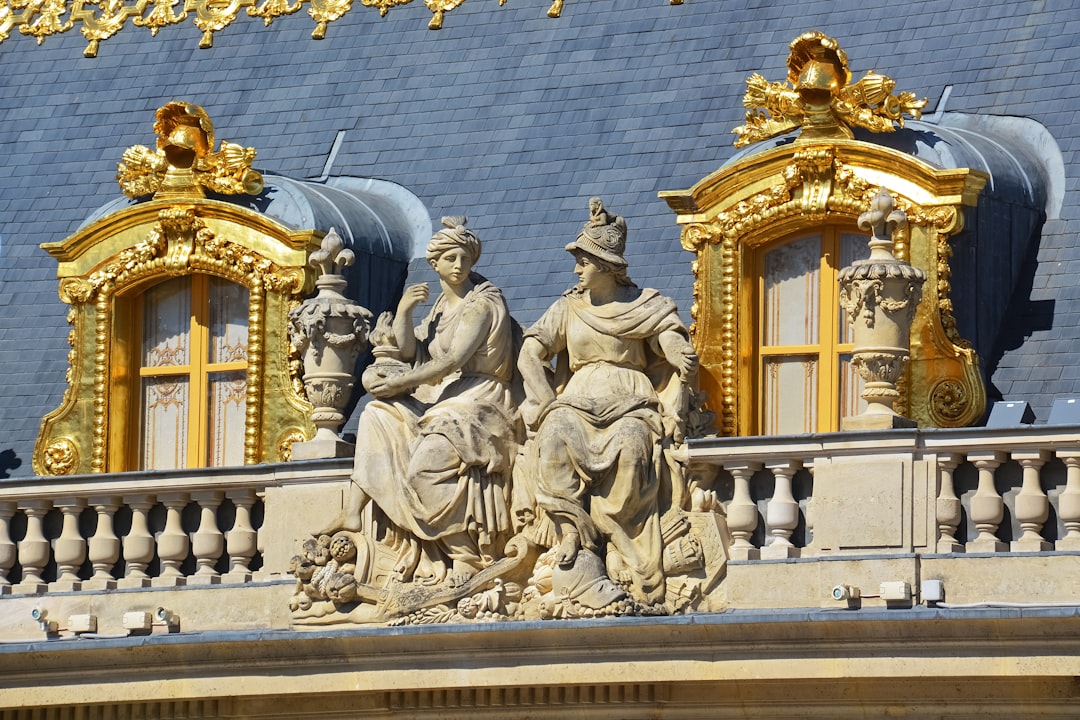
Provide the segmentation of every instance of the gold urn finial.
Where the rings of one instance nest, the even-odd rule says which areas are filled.
[[[815,30],[802,34],[790,44],[787,83],[770,83],[757,73],[747,79],[748,90],[742,102],[747,109],[746,124],[735,129],[737,136],[735,147],[741,147],[802,127],[802,132],[796,142],[823,139],[849,139],[853,137],[850,127],[861,127],[876,132],[891,132],[904,125],[904,114],[919,119],[928,99],[917,100],[911,92],[892,93],[896,83],[890,78],[871,71],[853,85],[846,55],[835,39]]]
[[[250,167],[257,151],[224,141],[215,153],[214,125],[203,107],[183,101],[172,101],[157,111],[154,130],[157,134],[156,151],[139,144],[126,150],[118,167],[117,178],[125,194],[132,198],[151,195],[157,198],[176,197],[205,197],[204,188],[220,194],[258,194],[263,188],[262,175]]]

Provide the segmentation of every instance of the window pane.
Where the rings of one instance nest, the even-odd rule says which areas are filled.
[[[840,236],[840,264],[839,269],[852,265],[855,261],[867,259],[871,253],[868,245],[869,237],[857,234],[845,233]],[[849,343],[853,342],[852,330],[848,323],[846,312],[841,306],[839,313],[839,343]]]
[[[245,361],[247,357],[249,300],[248,288],[216,277],[210,279],[209,298],[210,353],[208,362],[217,363]]]
[[[839,409],[840,419],[861,414],[866,408],[866,403],[861,397],[865,384],[864,380],[852,365],[852,356],[848,353],[841,353],[840,358],[839,379],[840,397]]]
[[[189,385],[187,377],[149,377],[142,379],[141,408],[143,426],[141,454],[142,460],[142,469],[174,469],[187,467],[188,418],[190,414],[189,397]]]
[[[816,345],[818,341],[821,236],[809,236],[785,244],[768,252],[765,256],[764,281],[763,334],[764,346]]]
[[[768,357],[764,361],[763,396],[763,434],[793,434],[817,431],[817,399],[818,371],[816,355],[800,356]]]
[[[242,465],[244,461],[244,438],[247,388],[245,371],[209,373],[208,394],[208,466]]]
[[[181,277],[155,286],[145,293],[143,336],[142,366],[147,368],[190,365],[191,282],[189,277]]]

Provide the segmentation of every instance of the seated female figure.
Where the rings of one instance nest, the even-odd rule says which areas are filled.
[[[359,530],[361,511],[370,498],[388,520],[398,541],[399,555],[395,570],[399,579],[460,585],[493,560],[511,530],[509,507],[510,476],[522,428],[510,391],[514,363],[511,319],[500,290],[471,269],[482,252],[478,237],[465,227],[465,218],[443,218],[444,229],[435,234],[427,248],[427,259],[438,275],[442,292],[426,318],[413,330],[412,317],[415,308],[429,297],[426,284],[410,286],[403,294],[392,326],[402,359],[412,365],[401,374],[387,374],[368,382],[368,389],[375,398],[361,414],[353,479],[341,527]]]

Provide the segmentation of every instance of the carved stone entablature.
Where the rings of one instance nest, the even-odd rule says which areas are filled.
[[[708,392],[710,410],[716,411],[718,430],[725,435],[751,434],[751,383],[744,361],[754,353],[753,311],[747,300],[756,281],[748,257],[773,240],[826,225],[854,229],[880,188],[890,192],[909,220],[908,228],[894,235],[892,253],[928,274],[923,297],[911,329],[912,360],[896,407],[925,427],[967,426],[981,417],[985,406],[985,390],[974,351],[957,330],[950,293],[950,237],[963,230],[964,209],[974,206],[988,176],[972,169],[937,169],[910,155],[871,143],[842,139],[781,145],[748,156],[707,176],[689,190],[659,193],[676,213],[682,229],[682,246],[696,255],[692,268],[695,274],[692,335],[702,361],[702,389]],[[935,391],[947,379],[950,392]]]

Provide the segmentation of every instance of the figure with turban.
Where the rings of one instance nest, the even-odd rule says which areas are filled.
[[[364,379],[374,398],[360,415],[352,484],[339,528],[360,530],[361,511],[370,499],[388,522],[398,552],[395,573],[400,580],[460,586],[497,558],[510,534],[510,477],[523,427],[511,394],[514,360],[512,321],[500,290],[472,269],[481,254],[481,242],[462,217],[449,217],[428,244],[426,258],[439,277],[441,292],[425,319],[413,328],[413,312],[429,297],[426,283],[406,288],[392,324],[401,359],[409,363],[404,372]]]

